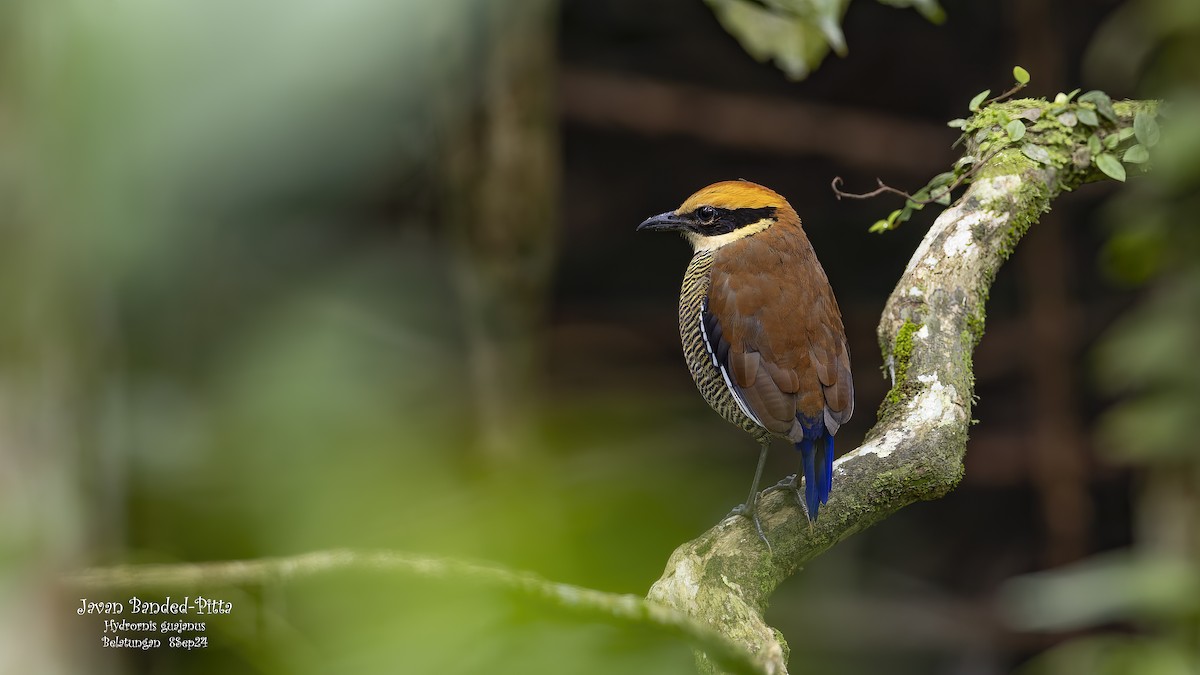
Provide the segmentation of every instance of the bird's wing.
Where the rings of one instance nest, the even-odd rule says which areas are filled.
[[[819,420],[833,434],[853,413],[853,390],[848,354],[840,314],[824,274],[806,240],[798,242],[796,248],[738,246],[714,261],[708,298],[702,313],[705,332],[714,358],[735,397],[764,428],[784,436],[815,428]]]
[[[706,340],[715,363],[721,370],[728,387],[745,412],[762,426],[773,433],[787,434],[795,424],[796,398],[800,383],[798,375],[793,369],[781,367],[776,363],[769,344],[765,339],[761,313],[751,308],[762,306],[754,287],[738,283],[731,275],[715,273],[707,302],[703,305],[702,319]]]
[[[819,384],[824,406],[823,412],[825,427],[831,434],[836,433],[842,424],[850,418],[853,412],[853,386],[848,350],[841,317],[837,306],[826,286],[826,292],[813,299],[808,324],[808,337],[809,359]]]
[[[721,321],[709,308],[709,302],[704,301],[699,319],[701,333],[713,365],[720,371],[726,386],[741,411],[761,426],[776,433],[786,433],[792,424],[792,402],[773,382],[767,369],[768,365],[757,351],[733,347],[727,338]]]

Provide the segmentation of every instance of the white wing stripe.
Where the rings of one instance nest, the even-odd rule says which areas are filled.
[[[702,338],[714,366],[719,370],[730,393],[741,412],[760,426],[764,426],[761,422],[750,410],[742,398],[740,391],[734,386],[724,365],[719,363],[705,327],[703,316],[707,304],[705,301],[698,315],[698,321]]]
[[[698,317],[698,322],[701,334],[706,350],[709,354],[714,367],[720,368],[716,355],[707,332],[703,317],[707,302],[703,302]]]

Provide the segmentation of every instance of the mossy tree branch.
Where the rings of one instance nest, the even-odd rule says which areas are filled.
[[[997,269],[1008,257],[1019,240],[1059,194],[1101,176],[1086,157],[1088,131],[1051,123],[1027,135],[1025,141],[1049,144],[1048,162],[1031,159],[1017,142],[999,151],[977,174],[965,194],[939,216],[919,246],[887,302],[878,327],[878,339],[894,382],[863,445],[836,461],[834,490],[817,523],[810,528],[791,492],[770,488],[761,495],[759,517],[772,549],[768,550],[744,518],[730,517],[673,552],[662,577],[651,588],[648,598],[682,611],[718,629],[751,652],[767,672],[786,674],[788,649],[783,637],[762,619],[773,590],[806,563],[841,540],[884,519],[910,503],[939,498],[955,487],[961,478],[974,392],[972,353],[983,332],[986,300]],[[1026,100],[994,105],[981,111],[973,122],[983,129],[1010,116],[1002,110],[1040,106],[1049,113],[1053,102]],[[1154,111],[1155,102],[1117,103],[1117,120],[1110,131],[1131,126],[1138,110]],[[966,146],[976,156],[987,133]],[[713,667],[701,654],[701,667]]]

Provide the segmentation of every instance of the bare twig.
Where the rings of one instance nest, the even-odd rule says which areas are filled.
[[[899,195],[916,205],[926,205],[936,202],[942,196],[918,200],[908,193],[885,184],[881,179],[877,178],[878,188],[872,191],[864,193],[851,193],[840,190],[840,186],[843,182],[842,177],[836,176],[831,183],[831,187],[837,199],[847,198],[854,199],[865,199],[874,197],[884,193],[890,193]],[[972,167],[946,186],[946,192],[949,193],[961,186],[981,169],[987,162],[998,154],[1003,147],[994,150],[979,161],[974,163]]]
[[[866,199],[874,197],[884,193],[892,193],[912,200],[912,196],[901,190],[889,186],[883,183],[881,179],[877,178],[878,188],[872,191],[864,193],[851,193],[842,191],[839,186],[843,183],[842,177],[836,176],[832,181],[831,186],[837,199],[847,198],[854,199]]]
[[[993,103],[999,102],[1005,100],[1026,87],[1026,83],[1016,83],[1012,88],[1000,94],[981,103],[979,107],[981,108]]]

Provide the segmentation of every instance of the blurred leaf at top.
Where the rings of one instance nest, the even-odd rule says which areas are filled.
[[[723,27],[738,40],[746,51],[758,61],[772,61],[792,80],[804,79],[817,68],[831,49],[840,56],[845,56],[848,51],[841,24],[851,0],[707,0]],[[884,4],[899,7],[914,7],[931,22],[941,23],[946,15],[936,0],[879,0]]]
[[[940,24],[944,22],[946,17],[945,11],[936,0],[878,0],[883,4],[901,8],[914,8],[928,20],[933,23]]]
[[[773,60],[789,79],[800,80],[817,68],[831,48],[842,56],[847,50],[840,24],[849,0],[775,0],[765,5],[747,0],[709,0],[710,5],[725,29],[737,39],[751,56],[760,61]]]

